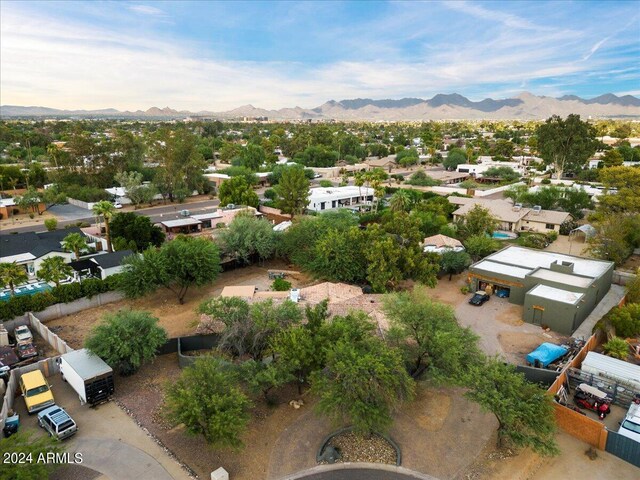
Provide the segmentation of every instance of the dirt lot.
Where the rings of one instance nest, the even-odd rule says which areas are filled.
[[[180,427],[171,428],[163,418],[161,407],[163,400],[163,393],[166,383],[178,378],[180,371],[176,354],[160,356],[151,364],[145,366],[133,376],[125,378],[118,378],[116,386],[116,399],[129,410],[131,415],[146,428],[183,462],[187,464],[201,478],[209,478],[211,472],[220,466],[224,467],[234,480],[254,480],[266,478],[271,451],[281,433],[312,407],[309,403],[297,411],[289,406],[288,401],[299,398],[296,388],[286,388],[274,393],[273,397],[278,405],[271,407],[259,400],[253,410],[248,429],[242,437],[245,447],[239,450],[213,448],[207,445],[201,436],[190,436]]]
[[[284,262],[275,260],[267,262],[263,265],[253,265],[221,273],[215,282],[203,287],[190,289],[183,305],[179,304],[174,294],[167,289],[161,288],[154,294],[133,300],[125,300],[90,309],[68,316],[46,322],[47,326],[53,331],[59,335],[73,348],[80,348],[87,335],[96,323],[107,313],[115,312],[123,308],[129,308],[149,311],[160,320],[160,324],[166,331],[170,338],[186,335],[193,334],[199,318],[196,310],[200,303],[214,296],[219,295],[224,287],[230,285],[256,285],[259,291],[268,291],[272,282],[268,277],[267,270],[272,269],[282,269],[295,270]],[[292,287],[301,287],[313,283],[308,276],[301,274],[294,276],[287,276],[286,280],[292,283]]]
[[[629,257],[619,268],[621,270],[630,272],[635,273],[640,269],[640,255],[634,254]]]

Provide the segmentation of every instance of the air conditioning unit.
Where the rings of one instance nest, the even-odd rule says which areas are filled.
[[[522,208],[522,203],[515,203],[512,209],[514,211],[520,211]]]
[[[532,211],[534,215],[536,215],[540,214],[541,210],[542,210],[541,206],[537,205],[533,207]]]

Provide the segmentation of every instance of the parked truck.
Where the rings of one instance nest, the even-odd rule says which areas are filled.
[[[92,407],[97,404],[108,400],[114,391],[114,385],[113,370],[101,359],[97,356],[92,354],[86,349],[81,349],[64,354],[59,357],[58,361],[62,378],[65,381],[75,390],[79,397],[81,404],[89,403]]]

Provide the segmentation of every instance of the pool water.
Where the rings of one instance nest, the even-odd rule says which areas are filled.
[[[492,238],[496,239],[500,239],[504,240],[505,239],[510,239],[515,237],[511,234],[503,232],[499,232],[497,231],[492,233]]]
[[[45,282],[42,282],[33,284],[20,286],[15,288],[15,296],[33,295],[33,294],[42,292],[50,290],[52,287]],[[0,300],[8,300],[12,295],[10,290],[4,290],[0,292]]]

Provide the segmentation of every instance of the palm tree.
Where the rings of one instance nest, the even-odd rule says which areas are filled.
[[[85,237],[79,233],[75,232],[67,235],[63,240],[62,244],[64,249],[73,252],[75,255],[77,261],[80,257],[80,252],[88,247]]]
[[[390,210],[397,212],[407,211],[410,206],[411,200],[409,196],[406,191],[400,190],[393,194],[390,200]]]
[[[56,169],[58,168],[57,157],[59,152],[57,146],[53,144],[49,144],[46,149],[47,153],[54,161]]]
[[[19,265],[15,262],[10,263],[0,263],[0,283],[4,286],[8,285],[12,293],[15,294],[15,286],[27,282],[28,276],[23,266]]]
[[[57,288],[61,281],[71,275],[73,271],[72,267],[64,262],[64,258],[58,256],[55,256],[44,259],[41,263],[37,273],[37,277],[48,282],[54,282]]]
[[[108,253],[113,251],[111,242],[109,226],[109,222],[115,212],[115,208],[113,204],[108,201],[104,200],[96,203],[93,207],[93,212],[95,215],[102,216],[104,220],[105,224],[105,228],[107,243]]]

